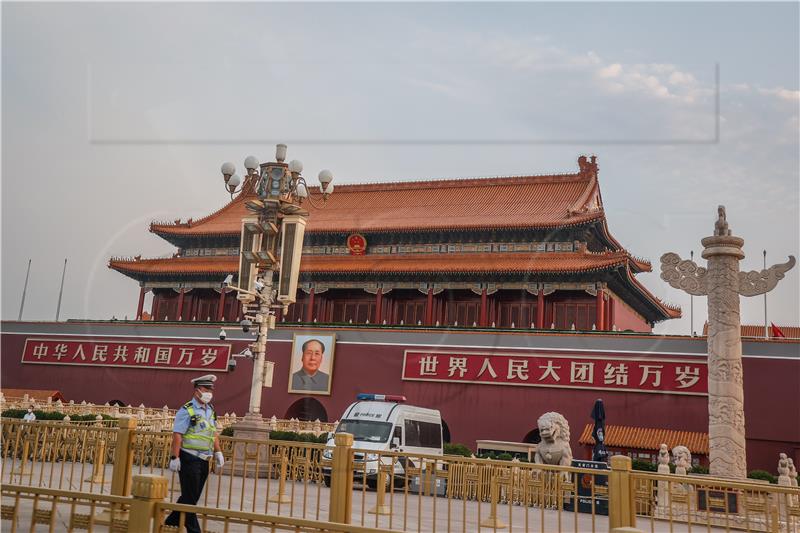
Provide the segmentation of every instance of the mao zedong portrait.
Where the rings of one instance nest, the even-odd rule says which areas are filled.
[[[302,344],[302,368],[298,371],[292,374],[291,389],[294,390],[324,392],[329,391],[329,375],[320,370],[325,354],[325,346],[320,340],[314,339],[310,339]]]

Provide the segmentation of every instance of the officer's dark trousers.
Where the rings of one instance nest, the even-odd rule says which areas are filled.
[[[181,490],[181,495],[177,501],[178,504],[196,505],[199,499],[208,475],[209,467],[208,461],[200,459],[181,450],[180,455],[180,459],[181,465],[179,475]],[[185,520],[185,525],[187,533],[202,533],[195,513],[186,513]],[[180,516],[183,513],[172,512],[165,521],[165,525],[175,526],[179,526]]]

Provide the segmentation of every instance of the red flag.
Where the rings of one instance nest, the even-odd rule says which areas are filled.
[[[785,338],[785,336],[781,329],[773,323],[769,323],[771,324],[771,336],[777,338]]]

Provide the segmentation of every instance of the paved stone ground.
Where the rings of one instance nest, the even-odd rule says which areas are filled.
[[[376,515],[368,512],[376,506],[376,492],[356,486],[353,492],[352,523],[383,530],[461,532],[493,531],[492,527],[480,528],[479,524],[490,516],[490,503],[436,498],[398,491],[386,495],[385,505],[392,515]],[[200,503],[211,507],[302,518],[327,520],[330,494],[327,487],[317,483],[290,482],[286,484],[285,503],[270,502],[269,497],[277,495],[278,481],[271,479],[243,479],[237,476],[211,475]],[[562,532],[608,532],[608,517],[586,514],[501,504],[498,508],[498,518],[505,527],[498,531]],[[64,490],[76,490],[109,493],[112,465],[105,466],[105,484],[91,484],[83,481],[92,474],[88,467],[81,477],[79,465],[57,463],[54,467],[45,463],[43,476],[40,465],[25,468],[33,474],[20,480],[19,475],[12,475],[6,463],[1,481],[7,483],[39,485],[39,479],[50,479],[53,467],[52,487]],[[637,521],[640,529],[654,533],[699,531],[716,532],[726,529],[695,524],[690,528],[685,524],[670,524],[666,521],[653,521],[641,516]],[[56,531],[68,531],[70,504],[62,503],[58,505]],[[17,530],[28,531],[33,501],[24,501]],[[180,491],[177,476],[166,470],[165,475],[171,482],[171,501],[176,501]],[[209,521],[204,531],[212,532],[225,530],[225,525]],[[134,467],[134,474],[142,473],[162,475],[162,469],[141,469]],[[233,524],[226,529],[232,533],[248,531],[246,526]],[[14,503],[9,498],[3,498],[3,505]],[[75,512],[88,513],[90,509],[86,508]],[[4,521],[2,529],[6,530],[8,522]],[[33,531],[46,530],[44,525]]]

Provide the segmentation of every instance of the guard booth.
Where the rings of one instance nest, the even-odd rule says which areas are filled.
[[[488,440],[477,440],[477,455],[492,453],[496,456],[503,453],[509,453],[515,458],[523,461],[534,462],[534,456],[537,448],[537,444],[515,442]]]

